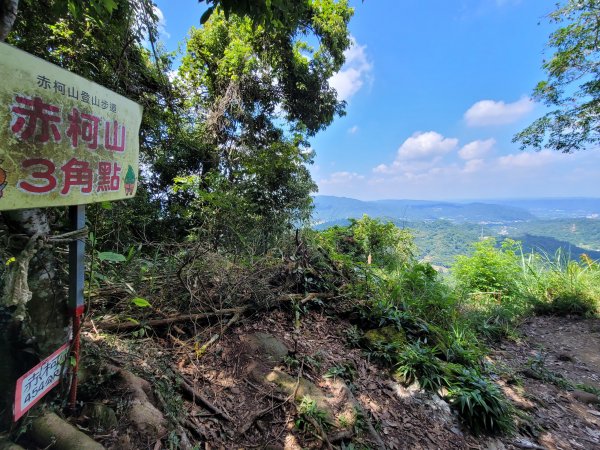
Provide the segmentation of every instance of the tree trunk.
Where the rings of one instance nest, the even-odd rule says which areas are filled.
[[[16,380],[42,358],[46,357],[66,341],[68,335],[67,296],[57,276],[56,258],[52,250],[43,247],[41,238],[50,233],[50,224],[46,210],[30,209],[2,213],[0,217],[11,234],[20,235],[19,239],[6,239],[1,255],[15,258],[13,262],[5,266],[1,282],[3,286],[0,296],[0,432],[7,429],[12,419],[12,405]],[[18,0],[0,0],[0,41],[4,41],[11,30],[17,15]],[[6,261],[2,260],[0,264],[4,265]]]
[[[48,356],[67,340],[68,334],[67,295],[57,276],[57,265],[52,249],[42,247],[42,237],[49,234],[50,226],[46,211],[37,209],[5,212],[1,215],[11,233],[27,236],[27,239],[11,239],[11,246],[4,247],[8,255],[16,259],[5,268],[2,281],[4,285],[0,298],[0,374],[0,414],[4,426],[10,422],[16,379],[23,374],[42,358]]]
[[[18,7],[19,0],[0,0],[0,41],[4,41],[8,35],[12,28],[17,15]]]

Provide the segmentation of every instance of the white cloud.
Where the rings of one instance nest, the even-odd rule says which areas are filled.
[[[360,90],[365,83],[372,80],[371,74],[373,66],[367,57],[365,45],[359,45],[354,38],[351,38],[351,45],[344,53],[346,61],[341,70],[329,79],[329,84],[337,91],[339,100],[348,100]]]
[[[489,153],[496,143],[495,139],[491,138],[486,140],[479,140],[473,141],[467,144],[460,149],[458,153],[460,157],[465,160],[470,160],[482,157]]]
[[[446,138],[437,132],[431,131],[426,132],[418,132],[414,134],[403,143],[398,150],[398,159],[403,160],[421,160],[445,154],[455,149],[458,144],[458,139],[452,138]]]
[[[523,152],[514,154],[510,154],[500,157],[497,161],[499,166],[505,168],[529,168],[545,166],[565,157],[565,155],[549,150],[543,150],[539,152]]]
[[[463,167],[463,172],[468,174],[470,173],[474,173],[480,171],[485,165],[484,160],[482,159],[469,159],[465,164],[464,169]]]
[[[372,170],[377,173],[396,173],[400,172],[409,173],[420,172],[432,167],[440,161],[442,156],[450,152],[456,148],[458,144],[458,139],[452,138],[446,138],[437,132],[431,131],[426,132],[417,132],[403,142],[399,148],[394,162],[390,165],[380,164]]]
[[[348,129],[348,133],[351,134],[355,134],[359,129],[360,128],[356,125],[352,126],[352,127]]]
[[[330,175],[329,178],[319,180],[319,185],[345,184],[357,181],[364,180],[365,177],[355,172],[342,171],[340,172],[335,172]]]
[[[164,16],[164,14],[161,9],[156,6],[153,6],[153,11],[156,16],[158,20],[157,27],[157,29],[160,35],[163,36],[168,39],[170,38],[170,34],[166,31],[166,20]]]
[[[477,102],[468,109],[464,115],[465,120],[469,126],[503,125],[513,123],[532,111],[534,107],[534,103],[529,97],[524,97],[517,101],[512,103],[505,103],[504,101],[484,100]]]
[[[539,152],[517,152],[496,157],[476,158],[464,161],[458,159],[456,153],[435,158],[439,160],[420,171],[407,171],[403,168],[393,172],[385,165],[385,170],[363,176],[353,172],[339,172],[327,179],[325,184],[319,181],[320,194],[334,195],[365,199],[398,198],[432,199],[436,200],[451,199],[541,197],[583,196],[592,197],[600,197],[600,186],[597,181],[600,177],[600,149],[580,152],[573,154],[563,154],[547,150]],[[411,161],[410,164],[419,163],[424,165],[426,161]]]

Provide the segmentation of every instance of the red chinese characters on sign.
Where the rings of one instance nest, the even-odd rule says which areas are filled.
[[[118,191],[120,187],[120,180],[119,173],[121,172],[121,168],[115,161],[114,163],[108,162],[100,162],[98,165],[98,182],[97,191]]]
[[[98,192],[111,192],[120,190],[120,173],[122,169],[116,162],[102,161],[98,163],[96,173],[92,169],[90,163],[73,158],[60,167],[62,174],[60,186],[55,164],[51,160],[40,158],[35,158],[22,161],[22,167],[30,172],[28,180],[20,180],[17,184],[18,188],[28,193],[37,194],[47,194],[59,187],[61,195],[67,195],[74,189],[78,189],[83,194],[89,194],[93,191],[94,182],[96,182]]]
[[[57,181],[54,176],[55,166],[52,162],[46,159],[37,158],[23,161],[22,165],[24,169],[39,168],[43,167],[46,169],[42,171],[32,171],[31,178],[37,181],[41,181],[41,184],[32,184],[27,181],[22,180],[16,185],[21,189],[27,192],[41,194],[50,192],[57,186]]]
[[[96,150],[98,147],[98,138],[100,118],[86,113],[81,113],[77,108],[73,108],[68,117],[69,119],[69,127],[66,132],[66,134],[70,139],[73,148],[77,148],[80,140],[87,144],[87,148],[91,150]]]
[[[98,150],[101,141],[105,150],[124,153],[126,140],[126,127],[115,120],[111,121],[104,120],[100,117],[85,113],[74,107],[70,111],[64,121],[59,107],[44,102],[41,97],[28,98],[24,96],[16,95],[15,102],[10,108],[15,117],[14,122],[10,128],[14,135],[22,140],[45,144],[49,142],[60,143],[64,135],[70,142],[72,147],[76,149],[80,145],[85,144],[89,150]],[[103,142],[100,136],[103,131]]]
[[[28,140],[34,137],[36,142],[45,143],[49,141],[51,132],[54,142],[60,142],[62,137],[56,125],[61,123],[60,110],[57,106],[44,103],[40,97],[36,97],[31,99],[17,95],[15,99],[17,104],[12,106],[11,111],[18,116],[11,128],[14,134],[19,136],[22,140]],[[39,134],[35,135],[39,125],[40,130]]]
[[[120,143],[118,141],[118,130],[119,126],[116,120],[112,125],[112,139],[110,135],[111,124],[108,120],[105,125],[105,134],[104,132],[105,140],[105,148],[112,151],[123,152],[125,148],[125,143],[126,129],[125,125],[121,126],[121,130]]]
[[[75,158],[73,158],[60,168],[64,173],[63,187],[61,191],[61,195],[67,195],[70,191],[71,187],[80,187],[81,193],[88,194],[92,191],[93,176],[92,171],[89,167],[89,163],[84,161],[79,161]]]

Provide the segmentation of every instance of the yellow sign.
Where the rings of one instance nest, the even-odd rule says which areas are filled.
[[[138,180],[139,142],[139,131],[142,115],[142,106],[101,86],[6,44],[0,42],[0,166],[0,210],[82,204],[122,199],[135,195]]]

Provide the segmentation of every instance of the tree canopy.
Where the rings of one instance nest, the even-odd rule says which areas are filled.
[[[521,148],[532,147],[536,149],[547,148],[566,153],[588,148],[600,142],[600,40],[600,0],[570,0],[549,15],[550,22],[562,25],[550,35],[548,45],[553,51],[549,59],[542,64],[547,74],[547,79],[538,83],[533,94],[534,99],[543,103],[550,108],[548,112],[514,137],[514,141],[521,143]]]
[[[171,68],[172,55],[164,51],[159,42],[154,4],[147,0],[97,0],[84,4],[63,0],[44,2],[21,0],[19,13],[8,42],[105,86],[144,105],[144,113],[141,131],[141,156],[145,169],[140,178],[142,192],[134,201],[148,216],[137,219],[152,225],[145,231],[160,237],[168,229],[173,237],[185,230],[212,230],[210,239],[217,246],[252,230],[268,238],[308,217],[311,201],[310,194],[317,189],[306,166],[312,162],[313,154],[308,139],[344,113],[345,104],[327,81],[344,64],[344,51],[351,45],[347,26],[353,12],[346,1],[322,0],[290,2],[266,2],[258,11],[251,5],[211,2],[211,13],[205,17],[203,27],[192,29],[181,67],[177,72]],[[122,222],[130,223],[127,214]]]

